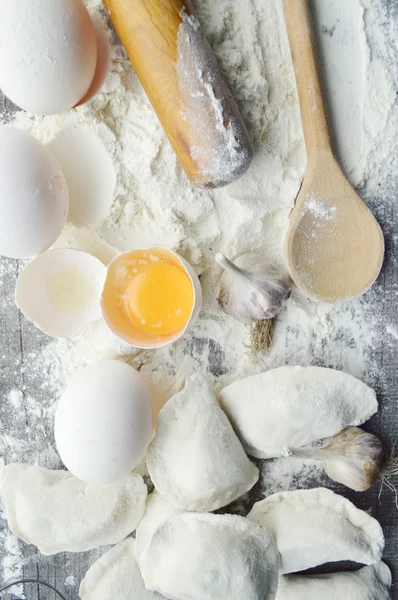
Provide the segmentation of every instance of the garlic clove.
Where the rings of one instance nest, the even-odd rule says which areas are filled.
[[[326,459],[323,464],[325,471],[330,478],[356,491],[364,491],[372,487],[378,477],[381,473],[385,462],[385,454],[383,446],[380,440],[372,434],[365,432],[359,428],[354,427],[350,427],[335,436],[328,444],[324,446],[325,451],[335,453],[335,458],[331,457]],[[340,459],[338,454],[341,453]]]
[[[246,324],[255,323],[261,320],[274,318],[281,310],[282,302],[290,296],[292,286],[292,282],[288,274],[282,271],[277,265],[267,262],[259,254],[249,253],[240,256],[233,261],[221,254],[216,254],[216,261],[224,270],[221,280],[221,286],[219,298],[219,303],[225,313]]]
[[[382,443],[375,435],[368,433],[357,427],[349,427],[329,439],[320,447],[291,449],[287,448],[282,452],[284,456],[310,459],[315,460],[322,460],[325,472],[331,479],[356,491],[365,491],[373,485],[378,477],[382,475],[386,460],[386,455]]]

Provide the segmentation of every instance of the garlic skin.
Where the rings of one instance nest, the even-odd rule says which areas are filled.
[[[289,298],[293,284],[288,274],[275,265],[264,260],[261,255],[253,253],[244,254],[232,261],[220,253],[216,255],[216,261],[225,271],[221,278],[221,287],[218,301],[225,313],[246,324],[256,323],[261,320],[274,318],[280,311],[283,301]]]
[[[287,448],[283,450],[283,455],[287,457],[304,458],[323,461],[323,467],[327,475],[333,480],[346,486],[355,491],[365,491],[371,487],[382,473],[386,460],[386,455],[381,441],[375,436],[357,427],[348,427],[336,435],[330,438],[320,447],[291,449]]]

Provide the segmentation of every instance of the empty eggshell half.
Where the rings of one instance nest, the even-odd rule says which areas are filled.
[[[107,275],[101,298],[102,314],[107,324],[114,334],[134,347],[144,349],[151,349],[163,347],[178,340],[198,318],[202,304],[202,291],[198,277],[190,264],[175,252],[165,247],[157,246],[151,248],[137,249],[118,255],[108,266]],[[131,286],[135,286],[135,277],[144,277],[139,272],[141,266],[149,263],[155,265],[166,263],[173,271],[172,276],[178,275],[173,287],[182,285],[190,299],[184,298],[186,318],[182,321],[182,311],[178,307],[173,317],[176,328],[171,331],[162,331],[163,322],[159,320],[159,334],[155,328],[157,324],[150,325],[144,318],[139,321],[132,318],[129,308]],[[138,292],[133,292],[151,316],[152,314],[146,305],[149,304],[161,313],[167,305],[167,287],[161,287],[158,291],[152,279],[149,294],[146,298],[145,293],[141,288]],[[146,277],[148,281],[154,275],[150,274]],[[180,293],[178,301],[182,300]]]
[[[76,225],[100,225],[109,214],[114,198],[114,192],[116,184],[116,174],[114,164],[101,138],[87,128],[74,126],[60,131],[47,146],[56,158],[64,174],[67,183],[69,194],[69,220]]]
[[[32,260],[21,273],[16,283],[16,303],[22,313],[42,331],[47,334],[55,337],[68,338],[72,337],[90,323],[101,318],[101,314],[99,297],[106,274],[106,267],[96,258],[88,253],[72,249],[53,249]]]

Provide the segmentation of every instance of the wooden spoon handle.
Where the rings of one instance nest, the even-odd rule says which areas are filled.
[[[309,160],[315,160],[321,151],[331,151],[330,137],[321,86],[309,9],[308,0],[283,0],[284,13],[294,66],[299,97],[305,138]]]
[[[192,14],[190,0],[103,0],[121,41],[172,145],[191,182],[202,187],[216,187],[230,183],[247,169],[252,159],[252,148],[249,136],[241,116],[209,45],[200,32],[199,23]]]

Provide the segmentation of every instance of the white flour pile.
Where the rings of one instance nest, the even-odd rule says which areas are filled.
[[[104,241],[94,227],[67,226],[57,245],[86,249],[106,262],[116,253],[107,243],[121,250],[152,244],[165,244],[180,252],[200,274],[205,297],[202,315],[192,332],[173,346],[153,352],[135,352],[112,336],[103,323],[94,324],[71,341],[45,341],[42,335],[29,326],[29,348],[33,348],[15,368],[24,380],[23,397],[12,391],[12,381],[3,398],[6,429],[21,427],[21,438],[0,434],[0,450],[6,461],[22,460],[51,467],[59,466],[52,435],[54,404],[71,373],[81,366],[98,359],[123,356],[146,377],[160,403],[180,389],[187,376],[194,372],[206,373],[217,388],[244,375],[285,364],[315,364],[342,369],[372,384],[372,357],[383,337],[394,342],[395,329],[386,330],[376,310],[377,287],[362,299],[334,307],[313,303],[295,292],[278,319],[273,347],[269,354],[255,359],[249,355],[249,330],[221,312],[216,301],[220,271],[213,258],[220,251],[231,257],[249,251],[261,252],[268,260],[282,262],[282,247],[290,212],[304,172],[306,159],[289,48],[279,0],[195,0],[194,5],[205,32],[221,64],[250,131],[256,151],[253,164],[244,177],[228,187],[212,191],[193,188],[186,179],[125,54],[113,38],[112,68],[104,87],[91,103],[61,116],[39,118],[20,113],[15,116],[15,124],[47,143],[63,128],[76,124],[97,134],[104,143],[116,169],[117,181],[111,213],[101,228]],[[365,197],[374,197],[376,189],[382,206],[372,205],[382,215],[392,197],[388,176],[398,159],[398,111],[395,92],[398,84],[398,13],[398,8],[379,0],[312,1],[316,11],[323,67],[326,76],[332,124],[338,144],[338,155],[351,179]],[[264,493],[311,485],[322,480],[317,469],[289,458],[266,463],[263,467]],[[86,2],[94,15],[106,17],[99,0]],[[5,580],[15,575],[12,563],[3,565]],[[4,260],[5,275],[13,272],[13,262]],[[314,205],[314,210],[323,212],[323,206]]]

